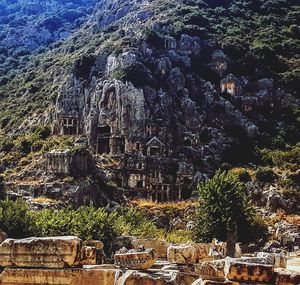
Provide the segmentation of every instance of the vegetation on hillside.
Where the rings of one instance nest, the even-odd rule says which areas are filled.
[[[84,240],[95,239],[102,240],[108,248],[110,243],[115,237],[122,235],[136,236],[142,238],[148,237],[165,239],[171,242],[186,242],[192,238],[190,232],[186,231],[173,231],[169,232],[157,228],[153,221],[149,219],[145,211],[135,208],[130,208],[120,207],[110,211],[106,208],[82,207],[75,210],[70,208],[56,209],[46,209],[38,211],[32,211],[26,202],[22,200],[12,201],[4,200],[0,202],[0,228],[7,233],[10,238],[21,238],[33,236],[37,236],[41,237],[45,236],[76,235]]]
[[[256,213],[254,208],[247,197],[245,188],[236,175],[232,173],[218,171],[213,178],[201,183],[198,188],[199,192],[199,204],[197,220],[198,225],[195,229],[195,236],[198,241],[203,242],[209,242],[215,237],[221,240],[226,240],[228,232],[237,228],[237,240],[244,243],[248,242],[257,241],[261,239],[266,239],[267,235],[267,228],[263,221]]]

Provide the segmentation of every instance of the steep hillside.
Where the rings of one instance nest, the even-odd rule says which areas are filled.
[[[208,1],[184,0],[171,2],[162,0],[146,1],[98,1],[95,9],[78,31],[71,32],[77,25],[74,17],[68,21],[65,16],[61,26],[57,28],[70,33],[69,37],[51,46],[46,51],[30,55],[22,70],[18,71],[14,78],[2,81],[0,92],[0,125],[3,135],[0,143],[2,170],[10,181],[18,181],[26,178],[47,180],[47,176],[39,166],[41,155],[56,148],[70,148],[79,136],[96,156],[97,165],[102,171],[110,186],[125,195],[162,200],[189,198],[199,181],[210,175],[219,167],[228,168],[244,165],[261,174],[263,185],[249,185],[251,191],[281,180],[280,187],[299,193],[297,186],[299,163],[290,153],[299,153],[299,96],[297,83],[299,79],[299,30],[298,26],[300,11],[296,1]],[[36,125],[48,125],[53,135],[42,136],[41,131]],[[268,169],[256,169],[258,165],[268,166]],[[56,39],[54,31],[52,41]]]
[[[41,53],[45,52],[50,44],[66,38],[69,36],[84,23],[87,17],[93,10],[96,0],[84,1],[58,1],[54,0],[50,1],[28,1],[20,0],[16,1],[6,0],[0,0],[0,7],[0,84],[3,85],[13,78],[21,71],[26,71],[26,66],[30,60],[31,53]]]

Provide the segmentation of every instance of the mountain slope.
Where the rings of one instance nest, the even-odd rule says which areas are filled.
[[[165,185],[176,185],[183,182],[181,198],[188,198],[197,183],[225,163],[236,165],[262,162],[257,148],[284,148],[287,144],[294,145],[299,141],[299,106],[297,84],[299,77],[298,52],[299,32],[296,25],[300,14],[296,2],[288,1],[179,1],[170,3],[164,0],[146,1],[102,1],[98,2],[94,12],[80,29],[47,51],[30,57],[29,64],[13,79],[4,84],[0,90],[1,101],[0,126],[4,133],[13,134],[11,151],[21,151],[18,146],[25,130],[29,131],[33,125],[51,125],[54,135],[69,134],[86,137],[90,149],[96,153],[107,152],[117,156],[115,169],[109,169],[113,181],[128,180],[121,171],[143,175],[142,169],[127,169],[132,160],[149,166],[144,171],[152,171],[156,169],[169,169],[164,174]],[[103,147],[108,141],[99,139],[101,132],[112,134],[116,144]],[[43,141],[37,149],[42,153],[58,145]],[[151,147],[160,149],[160,162],[151,159]],[[35,137],[27,138],[31,157]],[[63,125],[65,119],[72,119],[76,127]],[[143,154],[145,161],[140,161],[139,151]],[[128,185],[116,185],[121,188],[132,187]],[[142,149],[132,149],[141,143]]]

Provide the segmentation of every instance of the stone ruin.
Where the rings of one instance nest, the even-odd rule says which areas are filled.
[[[89,241],[87,247],[78,237],[71,236],[67,237],[29,238],[20,240],[6,239],[0,246],[0,266],[4,267],[0,277],[0,284],[7,285],[19,284],[88,285],[96,284],[114,285],[195,285],[300,285],[300,273],[288,271],[286,267],[286,258],[280,254],[262,252],[251,255],[242,255],[237,250],[235,258],[224,258],[219,250],[223,249],[225,244],[201,244],[193,243],[177,245],[153,239],[133,239],[131,244],[135,247],[130,250],[122,248],[113,255],[114,263],[107,263],[103,254],[101,259],[97,258],[104,245],[99,241]],[[218,255],[214,254],[218,250]]]
[[[45,154],[46,162],[46,173],[51,174],[76,175],[74,176],[85,176],[89,174],[93,170],[94,166],[93,158],[87,151],[77,152],[73,152],[69,149],[64,150],[53,150]]]
[[[244,82],[239,78],[232,74],[230,74],[224,78],[221,82],[221,92],[226,93],[232,96],[238,96],[242,93],[242,89],[244,85]]]

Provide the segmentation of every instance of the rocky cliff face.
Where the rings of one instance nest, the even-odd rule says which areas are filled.
[[[184,34],[172,36],[168,30],[168,26],[158,21],[160,16],[155,16],[152,5],[147,1],[103,1],[98,4],[98,9],[89,22],[90,33],[100,33],[107,28],[114,30],[106,42],[99,47],[92,56],[82,58],[62,85],[57,99],[53,123],[54,134],[85,136],[89,145],[96,155],[111,155],[117,162],[115,167],[109,167],[107,174],[117,187],[130,195],[137,195],[159,201],[190,197],[193,186],[223,162],[236,159],[230,155],[239,155],[243,150],[239,144],[243,141],[250,143],[257,138],[262,131],[268,118],[262,111],[266,107],[272,113],[285,107],[283,99],[288,95],[274,87],[273,80],[266,78],[258,80],[232,75],[232,61],[217,44],[197,37]],[[112,37],[116,39],[118,52],[107,49],[107,43],[111,44]],[[141,27],[150,27],[151,31],[141,32]],[[276,124],[273,120],[268,123]]]

